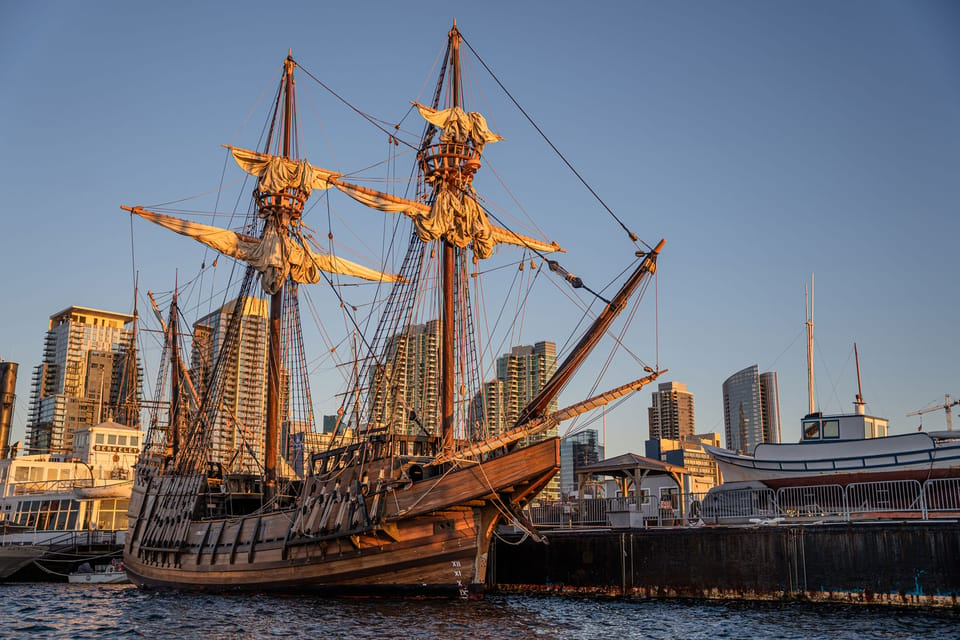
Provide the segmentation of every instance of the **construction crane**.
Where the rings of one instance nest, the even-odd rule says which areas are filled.
[[[945,394],[945,400],[944,404],[934,406],[908,413],[906,416],[922,415],[922,414],[941,409],[945,410],[946,418],[946,424],[948,432],[953,430],[951,409],[952,406],[960,404],[960,400],[951,400],[950,394]]]

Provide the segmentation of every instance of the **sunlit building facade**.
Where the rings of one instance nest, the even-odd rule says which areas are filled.
[[[652,393],[652,403],[648,410],[649,436],[651,440],[666,438],[680,440],[695,433],[695,419],[694,394],[688,391],[685,384],[680,382],[668,382],[659,384],[657,391]]]
[[[239,322],[238,334],[222,357],[228,358],[224,367],[223,388],[216,407],[211,407],[208,418],[211,431],[210,461],[222,463],[228,470],[238,472],[258,472],[262,463],[267,390],[266,367],[267,362],[269,302],[265,299],[247,297],[233,300],[194,323],[191,357],[191,375],[196,389],[207,389],[210,383],[216,359],[228,340],[228,330],[232,317],[239,307],[241,315]]]
[[[67,453],[73,450],[73,435],[79,428],[96,425],[109,419],[139,427],[137,411],[122,411],[127,398],[134,403],[139,394],[139,369],[132,347],[135,338],[132,315],[76,306],[72,306],[50,317],[41,364],[34,368],[29,418],[26,435],[26,448],[31,453]]]

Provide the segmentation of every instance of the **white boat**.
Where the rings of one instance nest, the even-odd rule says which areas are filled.
[[[101,564],[93,566],[85,563],[78,568],[78,570],[68,575],[68,582],[71,584],[122,584],[130,582],[123,568],[122,563],[119,559],[115,559],[108,564]]]
[[[808,413],[802,420],[800,443],[763,443],[756,445],[751,456],[704,444],[704,449],[714,458],[723,476],[724,485],[745,482],[760,482],[776,490],[785,486],[798,486],[915,479],[921,482],[931,478],[960,477],[960,434],[949,430],[942,432],[922,432],[888,436],[888,421],[884,418],[867,415],[860,382],[859,361],[856,342],[854,348],[858,385],[853,414],[824,415],[815,411],[813,367],[813,299],[811,282],[810,296],[806,301]]]
[[[860,413],[839,415],[810,414],[802,420],[803,436],[801,442],[789,444],[758,444],[751,456],[705,445],[705,449],[718,464],[725,483],[759,481],[775,489],[779,487],[830,483],[844,485],[855,482],[910,479],[923,480],[940,477],[960,477],[960,433],[951,431],[925,432],[888,436],[886,420]]]

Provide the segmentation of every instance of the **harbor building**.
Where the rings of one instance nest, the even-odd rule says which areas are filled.
[[[723,384],[723,399],[726,445],[727,450],[750,454],[759,443],[779,443],[781,434],[778,385],[776,372],[760,373],[758,365],[752,365],[730,376]]]
[[[139,426],[138,404],[140,375],[139,367],[135,353],[134,316],[78,306],[72,306],[49,317],[41,363],[34,368],[26,441],[27,450],[34,454],[67,453],[73,450],[73,435],[78,429],[108,420]]]
[[[212,426],[210,462],[219,462],[231,472],[258,472],[262,457],[267,389],[266,368],[267,362],[269,305],[267,300],[253,297],[236,298],[197,321],[193,327],[191,359],[191,376],[197,388],[207,388],[212,377],[216,354],[227,357],[221,400],[211,409],[208,418]],[[237,336],[229,348],[224,349],[231,317],[239,310],[241,314]]]
[[[648,409],[649,431],[649,440],[655,440],[666,438],[678,440],[695,434],[695,422],[694,399],[693,393],[688,391],[685,384],[680,382],[668,382],[659,384],[657,391],[652,393],[652,405]]]
[[[600,461],[604,459],[604,445],[599,442],[598,434],[595,429],[585,429],[562,440],[560,446],[560,495],[565,499],[573,497],[578,490],[577,470]],[[599,498],[602,491],[586,486],[584,492],[593,498]],[[576,496],[581,499],[587,496]]]

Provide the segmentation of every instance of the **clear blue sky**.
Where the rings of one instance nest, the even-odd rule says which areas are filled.
[[[784,440],[796,440],[806,404],[803,286],[816,273],[817,403],[826,411],[848,410],[857,390],[851,347],[858,342],[867,410],[890,418],[895,434],[915,430],[919,421],[904,414],[960,394],[956,249],[960,236],[960,5],[954,2],[869,0],[841,2],[656,2],[288,3],[282,13],[261,2],[5,2],[0,5],[0,204],[3,216],[0,357],[21,364],[13,438],[21,438],[27,416],[32,369],[40,360],[48,316],[72,304],[128,312],[132,295],[130,224],[118,205],[160,203],[217,186],[223,164],[222,142],[254,146],[262,118],[240,131],[261,92],[272,90],[273,77],[289,47],[303,65],[358,106],[393,122],[420,93],[454,17],[468,41],[610,207],[647,241],[667,238],[659,273],[659,363],[695,394],[698,431],[723,431],[721,384],[730,374],[752,364],[779,372]],[[504,150],[498,171],[525,170],[517,197],[547,235],[571,250],[563,261],[589,282],[604,281],[629,257],[629,245],[556,159],[519,168]],[[148,235],[141,224],[135,245],[155,288],[169,288],[173,267],[195,266],[197,250]],[[608,453],[642,452],[650,394],[644,391],[607,418]],[[361,166],[343,139],[351,131],[319,114],[336,164]],[[490,122],[515,150],[543,143],[497,109]],[[944,428],[943,411],[923,417],[928,429]],[[650,361],[657,355],[650,340],[636,349]],[[611,377],[611,385],[637,376],[625,370]],[[563,339],[528,329],[529,339]]]

